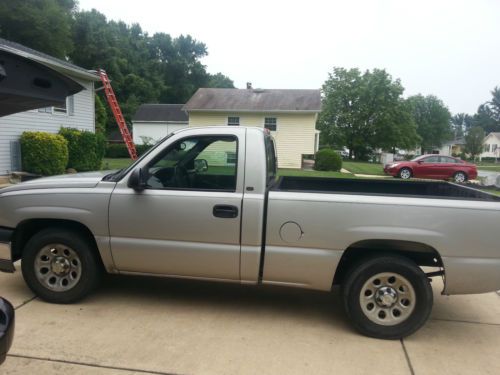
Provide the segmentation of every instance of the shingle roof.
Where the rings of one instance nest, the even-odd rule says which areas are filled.
[[[188,115],[182,108],[184,104],[142,104],[137,110],[133,117],[132,121],[159,122],[165,122],[169,121],[176,122],[188,122]]]
[[[315,112],[319,112],[321,108],[321,101],[320,90],[269,89],[230,89],[208,88],[199,88],[183,108],[188,111],[204,110],[209,111],[244,111],[257,112],[261,111],[270,112],[306,111]]]
[[[21,44],[0,38],[0,49],[9,52],[22,56],[41,63],[61,72],[68,74],[74,73],[74,75],[92,80],[99,80],[99,78],[94,72],[90,71],[66,61],[49,55],[25,46]]]

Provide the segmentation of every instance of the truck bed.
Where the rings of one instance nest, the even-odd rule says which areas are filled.
[[[272,190],[277,191],[309,192],[320,193],[352,194],[367,195],[396,196],[414,197],[444,199],[475,200],[484,201],[500,201],[500,197],[471,188],[444,181],[407,181],[392,179],[373,179],[328,178],[283,176],[279,178]]]

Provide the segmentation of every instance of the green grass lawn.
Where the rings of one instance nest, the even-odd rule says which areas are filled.
[[[496,172],[500,172],[500,164],[491,164],[489,165],[477,165],[477,169],[480,170]]]
[[[128,158],[104,158],[103,161],[102,168],[103,170],[107,170],[120,169],[128,167],[132,162],[132,160]]]
[[[356,174],[379,175],[384,175],[383,168],[382,164],[376,163],[361,162],[351,161],[343,161],[342,167],[352,173]]]

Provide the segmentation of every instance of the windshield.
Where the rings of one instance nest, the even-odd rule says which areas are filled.
[[[417,161],[421,160],[429,155],[421,155],[417,157],[416,156],[413,160],[412,158],[411,161]]]

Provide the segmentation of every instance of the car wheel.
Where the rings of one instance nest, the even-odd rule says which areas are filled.
[[[41,231],[34,235],[27,243],[23,251],[21,268],[24,279],[33,292],[41,298],[49,302],[58,303],[71,303],[79,300],[86,296],[97,285],[101,275],[101,271],[98,260],[89,241],[77,232],[54,228],[50,228]]]
[[[462,183],[467,181],[467,177],[465,173],[463,172],[456,172],[453,177],[454,181],[457,183]]]
[[[343,295],[345,311],[355,328],[363,334],[372,337],[384,339],[398,339],[409,335],[415,332],[428,320],[433,304],[433,295],[430,283],[423,271],[412,261],[402,257],[392,256],[382,256],[366,260],[351,269],[343,286]]]
[[[398,174],[399,177],[403,179],[408,179],[412,177],[412,173],[410,169],[408,168],[401,168],[401,169]]]

